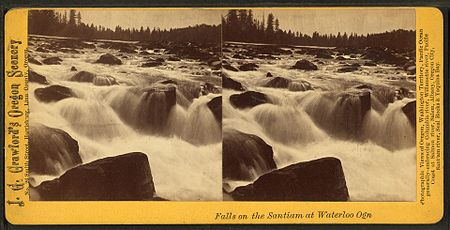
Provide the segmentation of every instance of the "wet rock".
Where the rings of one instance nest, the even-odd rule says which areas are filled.
[[[207,82],[203,82],[200,86],[200,94],[203,95],[208,95],[210,93],[214,94],[218,94],[222,91],[213,84]]]
[[[47,85],[49,84],[45,76],[42,75],[37,73],[30,69],[29,70],[28,78],[29,82],[33,82],[41,84]]]
[[[162,62],[158,60],[154,60],[149,61],[141,65],[141,67],[156,67],[164,64],[162,63],[164,62]]]
[[[119,52],[126,53],[138,53],[131,47],[124,47],[120,48]]]
[[[396,53],[392,50],[385,48],[386,49],[376,48],[372,48],[368,47],[365,51],[363,55],[364,58],[369,59],[373,61],[378,63],[389,64],[400,66],[401,66],[405,65],[408,61],[408,59],[401,55]]]
[[[168,61],[181,61],[181,59],[177,57],[173,56],[169,56],[171,57],[168,57]]]
[[[212,62],[209,64],[210,66],[213,70],[217,70],[221,69],[221,61],[219,60],[220,61],[216,61]]]
[[[402,107],[402,110],[407,117],[412,126],[416,127],[416,100],[409,102]]]
[[[239,70],[244,71],[256,71],[259,66],[253,63],[246,63],[244,64],[240,66],[239,65]]]
[[[133,152],[122,155],[100,159],[71,169],[58,178],[51,181],[45,181],[36,187],[40,200],[53,201],[131,201],[152,200],[155,194],[155,189],[147,155],[139,152]]]
[[[232,89],[240,91],[245,91],[245,87],[239,82],[229,77],[223,76],[222,77],[222,87],[225,88]]]
[[[251,108],[261,104],[268,103],[269,103],[269,101],[266,95],[262,93],[253,91],[249,91],[239,94],[235,94],[230,96],[230,103],[235,107],[240,109]]]
[[[377,64],[373,62],[366,62],[365,61],[364,66],[377,66]]]
[[[296,82],[291,82],[288,86],[288,90],[291,91],[302,91],[313,90],[313,88],[309,82],[305,81],[294,81]]]
[[[233,58],[240,59],[245,59],[248,58],[240,54],[235,54],[231,57]]]
[[[222,123],[222,96],[221,96],[211,99],[207,104],[208,108],[211,110],[214,115],[215,119],[220,123]]]
[[[372,86],[365,84],[361,84],[353,86],[353,88],[358,89],[368,89],[372,90],[373,89]]]
[[[346,66],[342,67],[338,69],[337,68],[337,72],[341,73],[352,72],[359,70],[359,68],[355,66]]]
[[[416,73],[416,66],[414,65],[415,66],[410,66],[405,68],[406,71],[408,75],[415,75]]]
[[[49,51],[41,47],[39,47],[35,50],[38,52],[41,52],[48,53]]]
[[[158,81],[158,83],[163,84],[176,84],[174,85],[178,84],[175,80],[169,79],[164,79],[166,80],[162,80]]]
[[[60,58],[58,57],[49,57],[51,58],[47,58],[42,61],[44,64],[49,65],[58,65],[62,63],[60,62],[64,61]]]
[[[79,149],[78,142],[75,140],[67,133],[62,130],[45,126],[41,124],[31,124],[29,130],[29,157],[30,161],[29,166],[30,173],[42,175],[59,175],[66,170],[82,163],[79,153]]]
[[[69,80],[71,81],[84,82],[93,82],[93,81],[96,76],[95,74],[87,71],[80,71],[72,76]]]
[[[274,76],[269,72],[266,74],[266,77],[270,77],[270,78]]]
[[[231,71],[238,72],[239,70],[238,69],[234,67],[229,64],[223,64],[222,66],[223,68]]]
[[[332,54],[321,52],[323,53],[318,53],[316,56],[316,58],[330,59],[334,58],[330,55]]]
[[[42,63],[36,59],[31,56],[28,56],[28,62],[34,64],[38,65],[42,65]]]
[[[198,60],[202,61],[206,61],[214,57],[215,56],[213,53],[209,52],[203,48],[192,44],[176,44],[178,45],[172,47],[168,49],[168,53],[170,54],[174,54],[178,57],[182,58]]]
[[[270,80],[264,85],[265,87],[278,88],[288,88],[289,84],[293,81],[292,80],[281,77],[275,77]]]
[[[98,63],[113,65],[121,65],[122,63],[122,61],[118,58],[111,54],[107,53],[100,56],[100,58],[95,62]]]
[[[308,70],[318,70],[317,66],[314,64],[304,59],[297,61],[293,67],[292,67],[293,69]]]
[[[276,165],[273,158],[273,151],[271,146],[266,143],[256,135],[244,133],[233,129],[226,129],[223,133],[223,179],[246,180],[252,180],[263,174],[276,168]]]
[[[72,66],[70,71],[77,71],[76,67],[74,66]]]
[[[71,89],[67,87],[59,85],[53,85],[43,88],[39,88],[34,91],[34,93],[36,97],[39,101],[46,102],[54,102],[59,101],[66,98],[75,97],[75,95]]]
[[[347,201],[349,196],[345,178],[341,163],[339,159],[330,157],[310,161],[293,164],[284,168],[273,171],[260,177],[252,184],[236,188],[232,193],[233,199],[239,201]]]
[[[118,83],[114,77],[109,75],[96,75],[93,80],[92,83],[95,85],[99,86],[103,86],[118,85]]]

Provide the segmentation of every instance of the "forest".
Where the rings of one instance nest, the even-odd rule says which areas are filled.
[[[316,46],[347,47],[381,47],[415,49],[415,31],[409,30],[404,30],[400,29],[382,33],[362,35],[353,33],[349,34],[345,33],[331,34],[320,34],[315,31],[312,35],[302,34],[301,32],[288,30],[288,31],[280,29],[281,22],[270,12],[267,16],[267,20],[263,19],[262,21],[254,18],[252,10],[229,10],[227,14],[222,18],[223,38],[226,41],[253,42],[257,43],[280,44]]]
[[[230,10],[223,16],[221,25],[208,25],[202,24],[181,28],[161,29],[157,27],[123,28],[118,25],[113,30],[100,25],[89,24],[83,23],[80,12],[73,10],[65,11],[64,13],[51,10],[33,10],[29,12],[29,34],[73,37],[87,39],[130,40],[137,41],[166,41],[181,42],[185,41],[196,42],[219,42],[221,39],[221,33],[224,41],[246,42],[291,45],[342,47],[380,47],[410,49],[415,49],[415,31],[399,29],[382,33],[370,34],[365,35],[352,33],[322,34],[315,32],[312,35],[304,34],[298,31],[282,30],[280,26],[280,21],[271,13],[268,14],[266,19],[261,20],[254,18],[252,10]]]
[[[51,10],[31,10],[29,13],[29,34],[38,35],[43,35],[71,37],[86,39],[95,39],[145,41],[162,41],[183,42],[187,41],[191,42],[210,43],[208,42],[220,43],[220,25],[210,25],[202,24],[181,28],[161,29],[157,27],[149,28],[151,27],[129,28],[123,28],[118,25],[112,30],[101,25],[87,24],[83,23],[80,12],[73,10],[65,11],[64,13]]]

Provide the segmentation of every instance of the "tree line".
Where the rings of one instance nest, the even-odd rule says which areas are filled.
[[[157,27],[123,28],[118,25],[113,30],[100,25],[86,24],[82,21],[81,14],[75,10],[71,10],[62,12],[57,12],[53,10],[31,10],[29,13],[29,34],[59,36],[89,39],[127,40],[142,41],[165,41],[184,42],[184,41],[205,43],[210,42],[219,43],[222,35],[223,41],[233,41],[275,44],[302,45],[321,46],[344,47],[377,47],[402,48],[415,49],[415,31],[411,30],[404,30],[400,29],[382,33],[362,35],[353,33],[323,34],[315,32],[311,35],[280,29],[280,21],[271,13],[267,14],[267,19],[260,20],[254,18],[252,10],[229,10],[227,14],[223,16],[221,25],[198,25],[181,28],[161,29]]]
[[[361,35],[355,33],[321,34],[315,32],[311,35],[303,34],[300,32],[294,32],[290,30],[284,30],[280,29],[280,21],[271,12],[267,16],[267,22],[263,15],[263,20],[254,19],[253,10],[229,10],[227,14],[222,17],[223,40],[228,41],[232,41],[277,44],[301,45],[318,46],[345,47],[377,47],[400,48],[415,49],[415,31],[411,30],[402,30],[402,29],[381,33]]]
[[[67,15],[67,10],[63,13],[52,10],[30,10],[28,17],[28,34],[72,37],[86,39],[130,40],[137,41],[164,41],[183,42],[187,41],[191,42],[208,43],[219,43],[221,39],[220,35],[221,33],[219,25],[209,25],[203,24],[181,28],[161,29],[157,27],[150,29],[150,27],[130,28],[123,28],[118,25],[113,30],[100,25],[86,24],[82,22],[81,13],[71,9]]]

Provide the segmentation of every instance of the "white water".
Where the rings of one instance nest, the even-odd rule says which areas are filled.
[[[140,104],[144,95],[136,96],[133,90],[142,88],[162,79],[190,80],[191,73],[183,73],[174,66],[185,64],[187,62],[172,63],[156,68],[142,68],[137,66],[144,59],[138,56],[122,59],[125,64],[118,66],[111,66],[93,63],[100,55],[107,52],[117,54],[117,51],[96,48],[99,50],[84,49],[85,54],[68,54],[59,52],[52,54],[34,52],[35,47],[31,47],[30,52],[33,57],[39,59],[52,56],[59,56],[63,61],[61,65],[29,65],[32,69],[40,74],[45,75],[51,84],[59,84],[71,88],[78,98],[69,98],[53,103],[43,103],[38,101],[32,92],[37,88],[46,87],[35,83],[30,83],[30,123],[41,123],[47,126],[64,130],[78,142],[83,163],[106,157],[137,151],[148,155],[157,195],[170,200],[222,200],[221,165],[221,128],[205,104],[216,95],[206,95],[196,99],[185,108],[178,105],[166,113],[160,110],[167,103],[156,94],[151,95],[147,102],[152,106],[149,111],[151,118],[139,117]],[[108,74],[113,76],[121,83],[115,86],[95,86],[90,83],[81,83],[67,81],[75,72],[69,72],[71,66],[75,66],[79,71],[84,70],[99,74]],[[150,125],[147,130],[138,128],[142,118],[155,124],[161,120],[161,116],[165,116],[169,120],[162,130],[156,130]],[[42,181],[55,178],[47,175],[30,175],[33,184],[38,186]],[[198,64],[191,62],[193,72]],[[128,115],[131,119],[122,119]]]
[[[234,59],[231,52],[227,61],[236,67],[241,63],[255,63],[260,66],[257,71],[237,72],[223,70],[226,75],[244,84],[248,89],[264,93],[269,97],[273,104],[264,104],[248,109],[240,110],[233,107],[228,100],[231,95],[241,93],[233,90],[224,90],[223,111],[223,129],[230,128],[257,135],[273,147],[275,161],[278,169],[294,163],[325,157],[335,157],[341,160],[351,201],[416,201],[416,162],[415,131],[400,107],[414,99],[406,98],[383,106],[372,94],[371,108],[363,119],[361,125],[357,131],[357,139],[341,137],[349,130],[339,130],[341,135],[337,135],[333,129],[337,116],[347,115],[338,102],[338,94],[346,91],[353,86],[363,83],[385,87],[405,86],[414,91],[414,81],[391,81],[387,78],[393,75],[406,78],[406,73],[400,72],[393,67],[384,65],[373,67],[362,66],[360,70],[350,73],[336,73],[339,60],[319,59],[325,63],[318,65],[319,71],[297,71],[289,68],[299,59],[306,59],[314,62],[315,58],[307,55],[281,56],[281,60],[265,60],[256,58],[247,60]],[[309,81],[313,87],[314,91],[291,92],[286,89],[279,89],[260,87],[271,78],[266,77],[266,72],[271,72],[274,77],[279,76],[296,81]],[[225,181],[224,189],[231,192],[235,187],[245,185],[253,181]],[[345,62],[361,64],[365,61],[355,58]],[[351,104],[359,105],[360,101],[350,101]]]

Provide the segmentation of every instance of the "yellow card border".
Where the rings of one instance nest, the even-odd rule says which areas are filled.
[[[22,95],[26,100],[27,92],[28,67],[25,61],[27,45],[27,19],[28,9],[19,8],[8,11],[5,18],[5,146],[5,211],[7,220],[13,224],[199,224],[250,224],[343,223],[372,224],[376,223],[399,224],[422,224],[439,222],[443,215],[443,180],[444,116],[443,101],[444,93],[443,70],[444,66],[443,57],[443,15],[437,8],[425,7],[395,7],[395,9],[401,8],[416,9],[416,33],[421,28],[428,33],[430,38],[429,43],[431,47],[436,47],[434,60],[441,63],[440,74],[440,97],[435,101],[438,103],[441,135],[433,141],[440,143],[441,147],[438,151],[440,158],[441,170],[436,171],[435,183],[430,188],[431,195],[424,204],[420,204],[420,157],[424,154],[417,144],[417,197],[416,202],[238,202],[234,201],[200,202],[178,202],[172,201],[140,202],[30,202],[27,193],[26,170],[15,172],[20,168],[25,169],[27,164],[27,125],[28,108],[24,100],[11,98]],[[251,219],[250,215],[255,212],[264,213],[299,213],[306,214],[314,212],[314,217],[298,219]],[[354,217],[342,218],[318,218],[317,211],[323,211],[352,214]],[[279,9],[300,9],[304,10],[331,9],[386,9],[386,7],[328,7],[324,8],[275,8]],[[185,9],[181,8],[91,8],[97,10],[150,10]],[[226,214],[231,213],[235,215],[235,219],[215,220],[216,213]],[[17,117],[10,116],[9,112],[14,109],[14,105],[20,105],[21,116],[17,110]],[[8,148],[8,144],[19,144],[18,152],[13,152],[14,148]],[[18,63],[14,62],[15,57],[10,55],[18,51]],[[419,88],[417,88],[417,102],[420,96]],[[206,9],[231,9],[229,8],[202,8]],[[421,122],[418,116],[417,120],[418,128]],[[14,136],[14,129],[18,131],[18,135]],[[17,162],[16,168],[9,168]],[[371,218],[362,218],[367,216],[370,212]],[[420,52],[416,52],[418,61]],[[417,141],[421,133],[417,132]],[[18,45],[13,40],[23,43]],[[416,77],[420,73],[418,67]],[[249,218],[244,220],[244,214]]]

